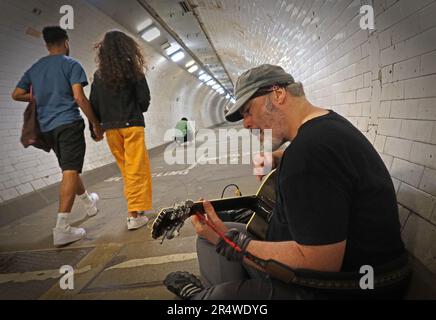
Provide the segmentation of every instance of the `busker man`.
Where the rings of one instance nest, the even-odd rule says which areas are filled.
[[[265,240],[257,240],[245,231],[245,226],[240,224],[225,224],[219,219],[210,203],[204,200],[206,220],[221,232],[238,247],[239,251],[218,236],[204,220],[192,215],[192,222],[198,235],[197,247],[200,270],[205,286],[193,275],[183,272],[170,273],[164,281],[168,289],[183,299],[317,299],[346,298],[401,298],[406,289],[410,275],[405,247],[401,239],[396,195],[390,175],[381,158],[366,137],[347,120],[333,111],[314,106],[306,99],[302,84],[294,81],[293,77],[278,66],[263,65],[247,71],[240,76],[235,87],[236,102],[226,115],[226,119],[231,122],[242,120],[246,129],[260,129],[260,138],[262,142],[265,129],[272,129],[273,146],[277,147],[287,141],[292,142],[285,151],[275,151],[273,165],[278,168],[276,187],[276,203]],[[374,270],[374,279],[361,281],[364,274],[359,273],[362,267]]]

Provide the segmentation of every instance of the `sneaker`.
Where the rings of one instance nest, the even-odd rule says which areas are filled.
[[[97,204],[99,200],[99,197],[97,193],[91,193],[89,196],[92,203],[89,205],[85,205],[85,208],[88,216],[90,217],[94,216],[98,213],[98,209]]]
[[[131,217],[127,218],[127,226],[128,230],[134,230],[138,229],[147,224],[149,220],[146,216],[138,215],[138,217],[137,218],[133,218]]]
[[[53,231],[54,246],[60,246],[64,245],[80,240],[86,236],[86,231],[82,228],[77,228],[69,226],[65,229],[62,229],[54,228]]]
[[[173,293],[180,298],[184,300],[191,299],[195,295],[205,289],[201,282],[199,278],[192,274],[185,272],[178,271],[168,274],[164,281],[164,284],[169,291]]]

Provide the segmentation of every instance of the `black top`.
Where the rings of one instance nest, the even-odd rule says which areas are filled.
[[[143,113],[147,111],[150,103],[150,91],[145,77],[139,81],[125,86],[121,89],[117,91],[106,85],[99,77],[97,72],[94,76],[94,81],[91,88],[90,101],[97,118],[104,129],[110,129],[123,128],[135,126],[145,126]]]
[[[293,240],[302,245],[322,245],[331,244],[347,240],[344,259],[341,271],[358,271],[362,265],[380,266],[400,256],[405,250],[401,237],[397,202],[394,188],[390,175],[381,158],[366,137],[347,120],[331,110],[329,114],[310,120],[301,126],[296,137],[284,153],[279,169],[277,185],[276,205],[269,229],[267,239],[271,241],[286,241]]]

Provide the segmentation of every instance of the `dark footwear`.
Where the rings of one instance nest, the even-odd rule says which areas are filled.
[[[178,271],[168,274],[164,281],[164,284],[170,292],[174,293],[175,295],[184,300],[190,299],[195,295],[200,292],[204,289],[204,287],[199,279],[195,275],[185,272]]]

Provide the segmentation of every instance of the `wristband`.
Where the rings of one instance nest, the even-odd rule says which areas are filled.
[[[222,237],[216,245],[216,251],[220,254],[224,256],[228,261],[238,262],[242,262],[245,255],[246,249],[249,243],[252,239],[247,233],[238,231],[237,229],[230,229],[225,233],[225,237],[231,241],[239,247],[242,251],[238,251],[224,240]]]

